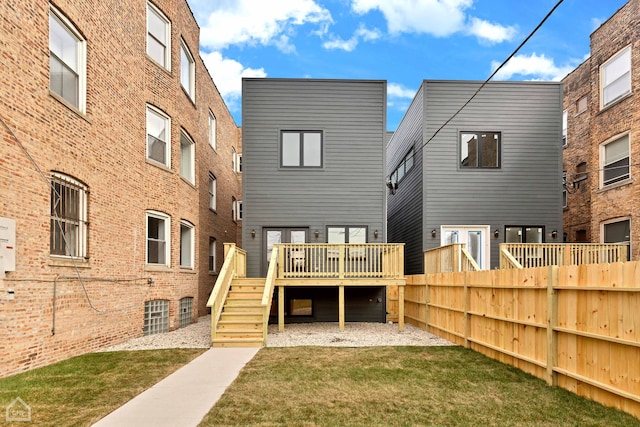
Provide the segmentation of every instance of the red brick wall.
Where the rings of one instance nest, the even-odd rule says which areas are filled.
[[[172,23],[171,73],[163,69],[146,56],[146,1],[130,1],[126,7],[115,1],[56,1],[55,5],[70,20],[87,41],[87,80],[86,113],[78,112],[49,91],[49,4],[34,0],[0,2],[0,62],[2,70],[0,116],[7,122],[47,178],[53,170],[72,176],[88,185],[88,261],[79,264],[49,256],[50,214],[50,189],[8,131],[0,126],[0,186],[2,193],[0,217],[16,219],[16,272],[8,272],[0,286],[0,378],[142,335],[144,301],[163,298],[170,301],[170,330],[179,327],[179,300],[184,297],[194,297],[193,318],[207,313],[206,300],[217,276],[208,272],[209,235],[218,240],[218,270],[222,262],[222,242],[236,242],[238,224],[231,219],[231,196],[241,199],[241,182],[231,168],[231,146],[240,152],[239,131],[198,54],[199,29],[185,0],[154,1]],[[171,169],[161,168],[146,161],[146,103],[159,107],[171,117]],[[158,210],[171,216],[171,263],[169,268],[146,267],[146,210]],[[196,92],[195,103],[184,93],[179,81],[180,37],[184,39],[196,61]],[[184,129],[195,142],[196,178],[195,186],[180,177],[180,129]],[[180,220],[187,220],[195,226],[195,269],[180,269]],[[211,170],[218,179],[218,210],[213,213],[208,207],[208,175]],[[217,151],[208,144],[208,115],[210,109],[217,118]],[[15,300],[7,299],[9,288],[15,292]],[[105,278],[118,278],[118,282],[104,282]],[[65,279],[80,275],[86,280]]]

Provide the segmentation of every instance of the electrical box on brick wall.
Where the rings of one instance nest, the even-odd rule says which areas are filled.
[[[15,271],[15,255],[16,249],[15,245],[16,237],[16,222],[12,219],[0,217],[0,272]]]

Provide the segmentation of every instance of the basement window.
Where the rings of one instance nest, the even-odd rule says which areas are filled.
[[[153,300],[145,302],[144,319],[144,336],[168,332],[169,320],[169,300]]]
[[[179,327],[184,328],[192,323],[192,315],[193,297],[187,297],[180,299],[180,312],[179,316],[180,320]]]
[[[313,316],[313,303],[312,299],[290,299],[290,316]]]

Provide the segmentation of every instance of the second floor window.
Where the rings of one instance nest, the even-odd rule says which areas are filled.
[[[216,239],[210,236],[209,241],[209,272],[216,272],[216,254],[217,246]]]
[[[50,235],[50,254],[75,258],[87,258],[87,236],[88,232],[87,211],[87,204],[88,192],[86,186],[73,178],[59,173],[53,173],[51,177],[51,212]]]
[[[86,43],[70,22],[57,10],[51,6],[49,17],[50,78],[50,90],[61,97],[71,105],[84,113],[86,77],[85,55]]]
[[[170,22],[162,12],[150,3],[147,3],[147,55],[164,68],[170,70],[171,33]]]
[[[181,221],[180,226],[180,267],[185,268],[194,268],[194,247],[195,249],[194,225],[187,221]]]
[[[323,166],[323,135],[321,131],[282,131],[280,144],[281,146],[281,167],[314,167],[318,168]]]
[[[147,246],[146,263],[152,265],[170,266],[170,217],[160,212],[149,211],[147,214]]]
[[[500,168],[501,135],[500,132],[460,132],[460,168]]]
[[[188,95],[192,100],[195,100],[195,62],[190,52],[184,43],[185,42],[181,42],[180,47],[181,57],[180,55],[181,71],[180,80],[182,86]]]
[[[216,190],[217,184],[216,177],[211,173],[209,173],[209,207],[210,209],[215,211],[216,209],[217,198],[216,194]]]
[[[602,145],[602,187],[607,186],[630,178],[629,137],[628,134]]]
[[[629,46],[617,53],[600,67],[601,108],[605,108],[631,92],[631,47]]]
[[[209,143],[211,147],[215,150],[217,148],[216,141],[216,118],[214,114],[210,111],[209,114],[208,128],[209,134]]]
[[[170,168],[170,118],[158,110],[147,105],[147,115],[146,119],[147,135],[147,158],[155,161]]]

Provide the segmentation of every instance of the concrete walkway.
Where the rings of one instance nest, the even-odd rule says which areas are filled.
[[[143,427],[147,426],[160,427],[184,427],[197,426],[237,376],[240,371],[256,354],[259,348],[212,348],[203,354],[96,423],[93,425],[99,427],[125,427],[130,426]]]

